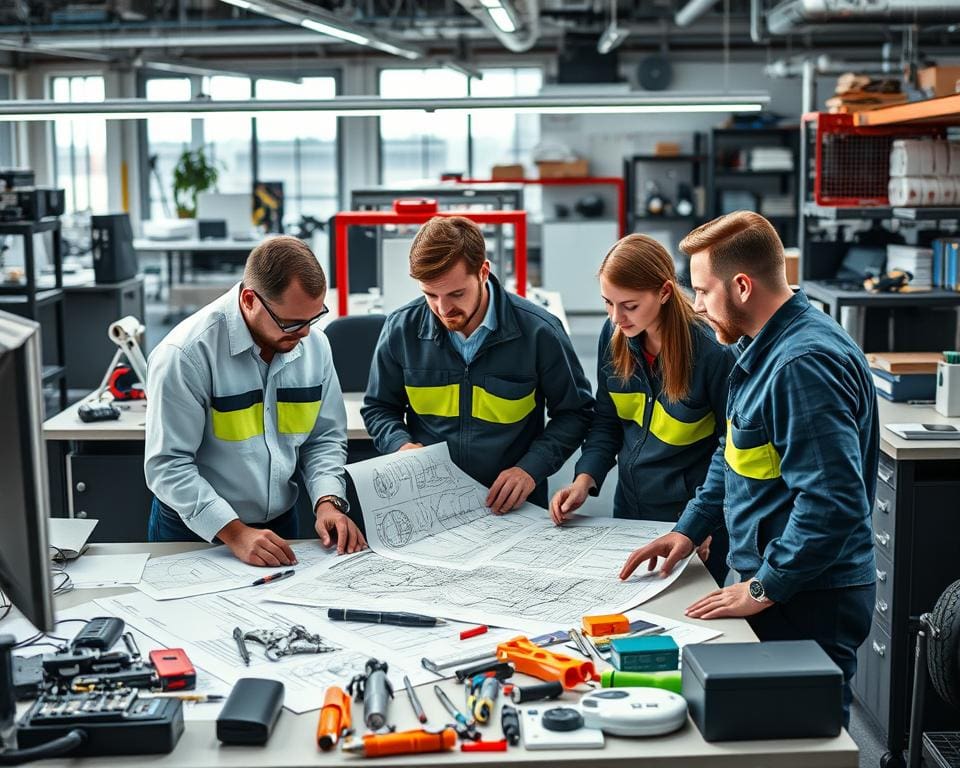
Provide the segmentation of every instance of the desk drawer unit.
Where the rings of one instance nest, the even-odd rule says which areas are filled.
[[[877,547],[876,558],[876,591],[874,620],[883,622],[886,630],[890,632],[893,613],[894,591],[893,587],[894,583],[894,564]]]
[[[868,637],[858,651],[858,665],[854,683],[858,696],[865,707],[884,728],[889,721],[890,707],[890,689],[892,646],[891,641],[881,622],[875,619]]]
[[[98,524],[91,536],[91,542],[146,542],[148,520],[152,495],[146,487],[143,470],[142,443],[139,454],[94,454],[74,453],[68,454],[67,463],[71,513],[75,517],[98,519]]]
[[[892,561],[894,557],[894,542],[896,518],[896,496],[894,490],[882,482],[878,482],[872,517],[874,540],[876,551],[882,554]]]

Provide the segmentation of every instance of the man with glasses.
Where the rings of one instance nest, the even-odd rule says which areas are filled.
[[[356,552],[367,545],[362,534],[346,514],[344,467],[346,459],[346,413],[327,338],[312,327],[327,313],[325,276],[312,251],[295,237],[274,237],[257,246],[247,259],[242,283],[174,328],[151,354],[148,365],[145,476],[154,497],[148,528],[149,541],[221,541],[240,559],[253,565],[275,567],[294,564],[297,559],[286,540],[298,537],[296,471],[300,471],[316,516],[315,528],[324,546],[336,545],[339,553]]]

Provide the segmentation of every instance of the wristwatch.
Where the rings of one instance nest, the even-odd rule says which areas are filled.
[[[752,579],[749,583],[748,588],[750,597],[756,601],[761,603],[765,603],[769,601],[769,599],[766,595],[762,582],[757,579]]]
[[[346,515],[349,509],[349,503],[341,497],[331,494],[320,497],[317,501],[317,508],[321,503],[328,502],[331,504],[340,512]]]

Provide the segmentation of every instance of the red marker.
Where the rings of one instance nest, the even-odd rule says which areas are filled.
[[[470,629],[462,631],[460,634],[460,640],[466,640],[483,634],[488,631],[488,627],[485,625],[479,625]]]
[[[461,752],[496,752],[507,751],[507,739],[503,739],[496,741],[487,741],[461,742]]]

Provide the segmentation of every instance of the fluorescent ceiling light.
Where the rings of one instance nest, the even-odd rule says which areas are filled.
[[[307,18],[300,22],[301,26],[314,31],[360,45],[369,45],[370,39],[362,35],[353,33],[343,29]]]
[[[488,12],[492,20],[500,30],[506,33],[512,33],[516,31],[516,25],[505,7],[499,6],[489,8]]]
[[[320,33],[339,40],[376,49],[394,55],[413,60],[423,57],[423,52],[414,46],[408,46],[377,35],[370,29],[343,19],[322,9],[315,4],[297,0],[221,0],[229,4]]]
[[[404,114],[416,117],[428,113],[480,114],[485,113],[526,114],[642,114],[758,112],[769,102],[769,94],[741,93],[706,95],[690,93],[652,96],[622,95],[560,95],[554,96],[417,99],[386,99],[378,97],[339,97],[321,100],[260,100],[157,102],[144,99],[114,99],[93,103],[42,101],[0,101],[0,122],[55,121],[83,118],[122,120],[174,115],[201,118],[228,113],[244,117],[253,117],[280,114],[301,115],[310,112],[342,117],[359,117]]]
[[[482,6],[488,9],[498,8],[502,6],[501,0],[480,0]]]

